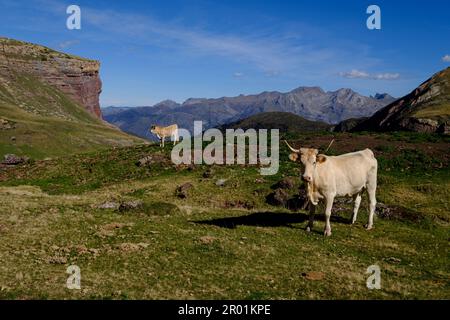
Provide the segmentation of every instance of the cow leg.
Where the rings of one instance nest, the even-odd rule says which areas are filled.
[[[317,207],[310,202],[309,205],[309,221],[307,226],[306,231],[309,232],[311,231],[313,227],[314,220],[315,208]]]
[[[162,143],[162,148],[164,148],[165,137],[164,135],[161,139]]]
[[[373,228],[373,218],[376,206],[376,199],[377,177],[377,168],[375,167],[374,171],[369,172],[369,177],[367,185],[367,192],[369,199],[369,214],[368,223],[366,226],[367,230],[369,230]]]
[[[174,146],[177,142],[177,137],[174,133],[173,138],[173,144]]]
[[[369,230],[373,228],[373,218],[376,206],[376,187],[374,186],[368,186],[367,193],[368,193],[369,201],[369,214],[368,223],[366,226],[367,230]]]
[[[330,236],[331,234],[331,229],[330,220],[332,207],[334,200],[334,196],[335,195],[326,197],[326,206],[325,215],[326,221],[324,233],[325,236]]]
[[[352,220],[352,224],[354,224],[357,218],[357,216],[361,201],[361,194],[359,193],[354,196],[354,206]]]

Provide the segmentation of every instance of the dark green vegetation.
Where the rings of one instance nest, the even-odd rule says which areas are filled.
[[[0,294],[0,298],[82,298],[123,299],[154,298],[321,299],[450,299],[448,238],[450,217],[450,197],[449,142],[447,138],[432,136],[428,139],[404,133],[396,135],[376,134],[337,134],[329,155],[371,147],[380,163],[378,201],[398,209],[387,219],[377,215],[374,230],[366,231],[363,227],[367,218],[367,200],[364,195],[357,224],[350,227],[351,205],[342,201],[332,218],[333,235],[324,239],[322,214],[318,215],[313,232],[305,233],[307,214],[265,204],[265,197],[272,191],[270,187],[284,176],[299,177],[300,168],[287,160],[287,149],[282,145],[280,172],[274,176],[262,177],[255,166],[173,166],[169,158],[170,146],[163,151],[157,146],[135,146],[71,156],[0,170]],[[295,146],[314,146],[324,149],[332,138],[331,134],[315,135],[290,135]],[[365,270],[374,263],[381,267],[381,290],[367,290]],[[67,276],[66,267],[76,263],[81,269],[81,290],[68,290],[65,286]],[[107,202],[121,204],[130,201],[140,202],[135,208],[119,207],[104,209],[98,207]],[[176,187],[189,182],[192,186],[183,199],[176,196]],[[136,166],[135,162],[147,155],[153,156],[149,166]],[[216,186],[217,179],[226,179],[224,186]],[[296,187],[288,192],[292,195],[297,193]]]
[[[331,125],[318,121],[311,121],[294,114],[286,112],[263,112],[265,113],[260,113],[242,120],[225,125],[220,128],[223,130],[228,128],[235,129],[240,128],[246,130],[250,128],[257,129],[278,129],[282,132],[287,132],[294,133],[314,131],[325,131],[331,128]]]

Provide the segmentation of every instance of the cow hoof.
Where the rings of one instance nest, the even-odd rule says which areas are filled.
[[[373,229],[373,226],[371,225],[366,224],[365,227],[368,231],[369,230]]]
[[[325,230],[324,232],[324,236],[328,236],[326,237],[331,236],[331,230]]]

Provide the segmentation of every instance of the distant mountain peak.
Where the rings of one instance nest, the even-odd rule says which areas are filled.
[[[313,93],[325,94],[325,92],[321,87],[315,86],[301,86],[291,91],[293,93],[309,92]]]
[[[148,134],[147,130],[150,123],[164,125],[177,123],[179,127],[192,131],[194,120],[203,120],[205,129],[231,123],[265,112],[266,116],[276,115],[272,112],[285,112],[299,116],[311,121],[319,121],[334,124],[349,118],[367,117],[391,102],[384,99],[378,100],[374,98],[361,95],[349,88],[345,88],[332,92],[325,92],[322,88],[315,86],[310,87],[302,86],[289,92],[267,91],[256,94],[216,98],[189,98],[177,107],[171,107],[169,113],[163,108],[148,107],[137,110],[128,110],[104,118],[108,121],[117,125],[125,131],[144,137]]]
[[[377,93],[373,96],[372,97],[377,100],[392,99],[396,99],[387,93]]]
[[[180,104],[172,100],[168,99],[166,99],[154,105],[154,107],[163,107],[172,108],[180,106]]]

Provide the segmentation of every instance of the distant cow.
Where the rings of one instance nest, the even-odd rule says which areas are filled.
[[[285,141],[292,152],[289,157],[293,162],[300,161],[304,166],[304,171],[302,178],[307,184],[307,190],[309,199],[311,203],[310,208],[309,220],[307,231],[312,230],[315,209],[320,199],[324,199],[326,204],[325,217],[326,215],[326,223],[324,235],[331,236],[330,215],[335,196],[352,196],[354,200],[354,206],[352,220],[352,224],[356,221],[357,215],[361,200],[361,193],[366,188],[368,195],[370,204],[368,224],[365,227],[370,230],[373,226],[373,219],[376,203],[377,171],[377,161],[373,153],[370,149],[349,153],[337,156],[328,156],[318,153],[318,149],[306,148],[294,149]]]
[[[178,128],[177,124],[174,124],[169,126],[165,127],[153,125],[150,129],[151,133],[155,134],[160,140],[160,146],[164,148],[164,142],[166,137],[170,137],[173,141],[174,146],[179,140],[178,132]]]

